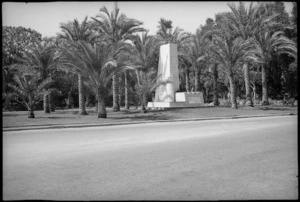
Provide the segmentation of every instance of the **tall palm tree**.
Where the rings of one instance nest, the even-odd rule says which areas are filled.
[[[105,99],[107,95],[107,86],[110,80],[115,73],[121,69],[130,68],[124,61],[116,61],[114,58],[119,54],[123,47],[115,47],[110,43],[105,42],[107,41],[102,40],[94,46],[86,42],[82,41],[78,42],[78,46],[66,51],[64,57],[62,60],[62,64],[71,68],[75,68],[79,73],[87,79],[85,84],[93,90],[98,101],[98,113],[97,111],[98,118],[107,118],[107,115],[105,105]]]
[[[230,7],[231,11],[230,15],[227,15],[227,18],[231,24],[232,28],[234,29],[234,33],[246,41],[247,40],[253,36],[255,28],[257,25],[256,20],[257,22],[257,15],[259,11],[259,6],[253,7],[252,1],[248,9],[245,6],[244,2],[239,2],[239,6],[238,7],[233,3],[227,5]],[[253,102],[251,96],[250,88],[249,69],[249,63],[246,59],[243,64],[244,75],[246,94],[246,105],[249,106],[253,106]]]
[[[278,55],[285,53],[295,58],[297,57],[297,48],[295,42],[291,40],[284,36],[284,32],[280,31],[273,33],[271,29],[264,29],[264,31],[256,32],[254,35],[255,38],[250,42],[256,47],[248,54],[247,58],[252,59],[257,63],[261,64],[262,70],[261,74],[262,78],[262,105],[269,105],[268,98],[268,94],[267,75],[267,71],[270,67],[269,66],[270,61],[272,60],[272,56],[274,53]]]
[[[102,13],[98,14],[95,18],[91,18],[98,23],[99,28],[102,32],[106,34],[108,40],[112,43],[113,47],[119,46],[118,45],[118,43],[123,43],[131,39],[132,34],[139,32],[144,31],[144,29],[140,27],[143,23],[137,20],[129,18],[124,14],[119,14],[119,9],[117,4],[116,2],[113,10],[110,14],[109,12],[105,6],[98,10]],[[115,73],[112,78],[113,78],[113,111],[120,111],[120,108],[118,99],[119,95],[118,90],[118,81],[117,76]]]
[[[191,91],[190,78],[191,67],[192,65],[190,61],[189,60],[187,55],[182,55],[182,56],[178,58],[179,66],[179,74],[182,74],[183,80],[185,80],[185,83],[182,85],[186,87],[185,88],[186,92],[190,92]]]
[[[155,68],[156,64],[155,57],[157,54],[158,50],[159,42],[155,37],[148,35],[148,31],[144,31],[141,35],[135,35],[133,39],[134,46],[133,47],[134,53],[133,51],[134,56],[132,62],[134,65],[138,79],[138,83],[136,87],[138,91],[139,96],[141,97],[142,111],[145,112],[145,100],[146,98],[149,94],[153,85],[152,84],[154,78],[150,79],[148,77],[145,81],[145,77],[149,76],[153,77],[153,73],[154,75],[156,73]]]
[[[201,33],[195,33],[197,34],[191,36],[189,42],[185,44],[184,48],[183,57],[185,57],[192,66],[192,68],[195,72],[195,86],[194,90],[196,91],[200,91],[200,80],[201,66],[205,60],[206,57],[207,43],[202,35],[199,34]]]
[[[45,80],[52,77],[54,73],[57,69],[59,60],[59,56],[56,51],[52,44],[47,43],[45,42],[41,42],[41,43],[35,46],[30,46],[29,51],[23,52],[23,56],[22,58],[18,58],[19,62],[22,66],[32,67],[32,71],[34,71],[40,80]],[[49,98],[49,93],[45,93],[44,96],[44,112],[46,113],[50,113]],[[46,88],[45,91],[47,90]]]
[[[214,106],[215,106],[219,105],[218,94],[218,63],[214,63],[212,67],[213,81],[213,100]]]
[[[236,91],[235,79],[234,77],[235,71],[243,61],[243,60],[246,55],[247,51],[249,51],[251,47],[251,43],[245,42],[242,38],[233,36],[229,23],[227,24],[226,20],[221,20],[218,26],[214,31],[213,29],[214,35],[213,40],[214,44],[211,44],[210,49],[214,56],[216,60],[223,68],[229,80],[231,96],[231,100],[232,108],[237,108]]]
[[[68,42],[69,42],[69,45],[76,45],[78,42],[83,41],[90,42],[94,42],[95,38],[95,36],[92,31],[91,27],[88,22],[87,19],[89,18],[85,17],[81,24],[77,19],[74,19],[74,21],[66,23],[61,23],[60,28],[63,33],[59,34],[58,37],[59,38]],[[83,80],[82,75],[78,74],[78,85],[79,105],[79,114],[82,115],[87,115],[87,113],[85,107],[85,100],[83,90]]]

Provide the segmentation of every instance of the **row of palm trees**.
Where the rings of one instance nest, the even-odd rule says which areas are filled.
[[[215,22],[207,23],[205,28],[199,28],[195,34],[188,33],[177,27],[173,30],[172,22],[161,18],[156,36],[148,36],[148,31],[141,27],[143,22],[129,18],[123,14],[119,14],[117,3],[111,13],[104,7],[100,9],[100,14],[88,21],[87,17],[80,24],[76,18],[73,22],[62,23],[60,27],[62,32],[58,36],[55,43],[43,43],[38,46],[32,47],[29,52],[25,53],[17,66],[19,72],[15,77],[16,84],[12,86],[18,94],[27,95],[22,99],[26,103],[32,103],[33,97],[40,97],[40,90],[43,89],[44,107],[45,114],[50,112],[51,94],[55,89],[51,88],[51,78],[55,78],[57,72],[62,71],[78,75],[79,107],[79,112],[82,116],[87,114],[85,109],[83,87],[91,89],[97,100],[97,112],[98,118],[106,118],[105,99],[108,94],[110,83],[112,79],[113,103],[113,111],[120,111],[119,96],[119,78],[123,77],[126,85],[129,75],[136,75],[136,90],[144,113],[147,100],[156,85],[158,57],[159,46],[168,43],[176,43],[178,48],[179,65],[186,77],[186,90],[190,91],[189,71],[195,71],[194,85],[195,91],[200,91],[200,76],[202,72],[208,69],[213,73],[214,95],[214,104],[218,106],[217,78],[220,71],[225,73],[229,82],[232,108],[237,108],[236,91],[236,78],[239,71],[243,71],[246,93],[247,105],[253,106],[250,88],[249,69],[253,66],[259,66],[262,70],[263,104],[268,104],[268,96],[266,76],[269,63],[274,53],[279,54],[286,53],[296,58],[297,48],[295,43],[284,36],[282,25],[273,20],[278,14],[266,15],[266,8],[263,2],[255,6],[251,3],[248,10],[242,2],[237,6],[233,4],[229,4],[231,12],[218,14]],[[128,85],[125,86],[125,108],[129,108],[128,99]],[[33,112],[34,104],[25,104],[30,112],[30,117],[34,117]]]

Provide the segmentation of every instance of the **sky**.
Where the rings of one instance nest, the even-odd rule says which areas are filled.
[[[46,37],[54,36],[60,32],[60,23],[64,23],[78,19],[81,23],[85,17],[85,16],[94,17],[98,14],[101,7],[106,6],[109,11],[112,11],[115,2],[102,1],[62,2],[57,1],[55,2],[49,2],[39,3],[35,2],[27,3],[6,2],[2,3],[2,26],[20,26],[33,29],[42,34],[42,37],[48,36]],[[158,23],[161,17],[173,21],[173,27],[179,27],[188,32],[195,33],[196,29],[201,25],[204,25],[207,18],[211,18],[213,19],[218,12],[222,12],[231,11],[227,4],[232,3],[238,4],[238,2],[220,1],[168,1],[122,1],[117,3],[120,9],[120,13],[124,13],[128,17],[144,22],[143,27],[149,30],[149,34],[156,34]],[[292,9],[292,2],[285,2],[286,11],[290,14]],[[250,4],[250,2],[246,2],[246,6]]]

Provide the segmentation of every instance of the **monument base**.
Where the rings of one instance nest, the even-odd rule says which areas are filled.
[[[204,104],[200,103],[195,103],[179,102],[148,102],[147,107],[150,108],[181,108],[196,107],[200,107],[205,106]]]

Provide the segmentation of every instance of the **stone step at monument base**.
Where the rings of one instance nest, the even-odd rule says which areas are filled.
[[[195,103],[179,102],[148,102],[147,107],[150,108],[180,108],[197,107],[207,107],[207,105],[200,103]]]

